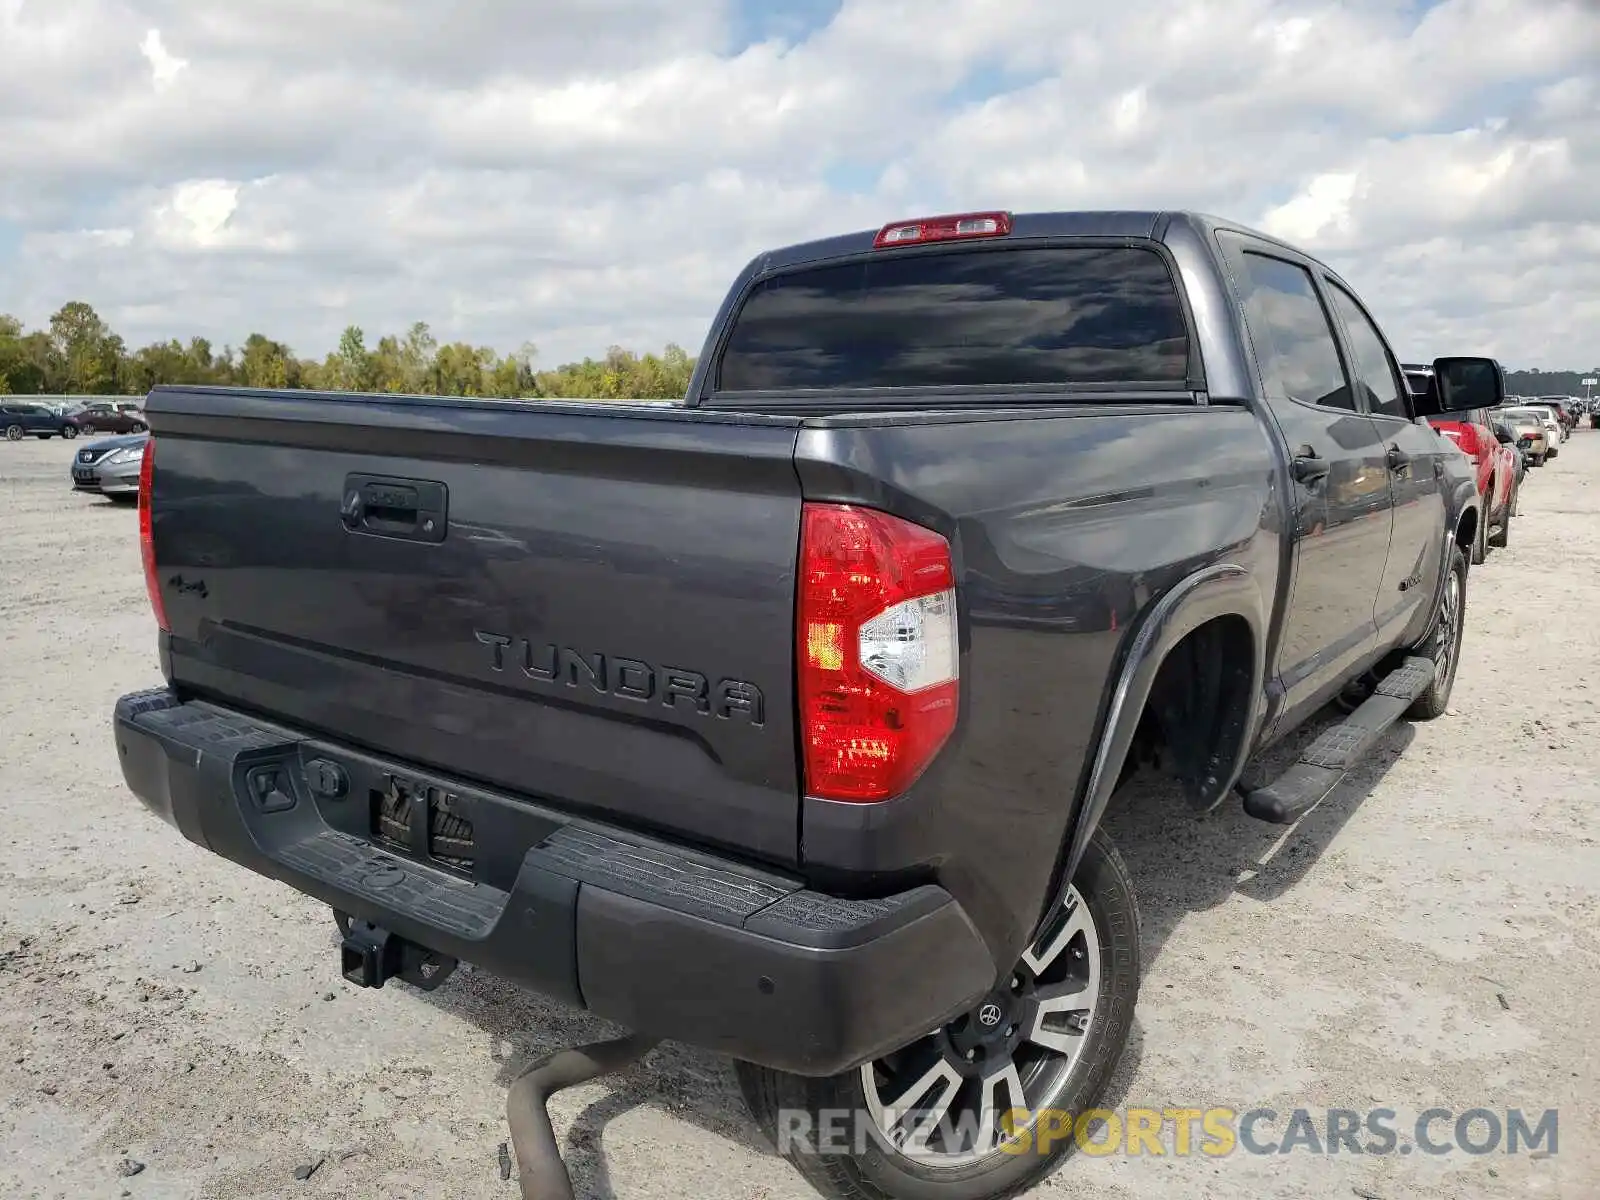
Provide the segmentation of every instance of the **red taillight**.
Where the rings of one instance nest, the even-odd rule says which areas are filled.
[[[170,631],[160,590],[156,566],[153,536],[152,505],[155,442],[153,436],[147,438],[142,453],[138,496],[140,549],[148,595],[158,627],[163,631]]]
[[[936,532],[878,511],[845,505],[807,503],[803,508],[798,607],[798,668],[806,794],[836,801],[877,802],[901,794],[923,773],[948,738],[956,722],[959,694],[957,625],[953,570],[948,542]]]
[[[1012,214],[1002,211],[993,211],[932,217],[892,223],[883,227],[877,234],[873,244],[874,248],[1009,235],[1012,230]]]

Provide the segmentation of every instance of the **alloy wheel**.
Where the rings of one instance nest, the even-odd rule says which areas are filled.
[[[1069,887],[1036,939],[1023,954],[1014,972],[969,1012],[900,1051],[861,1067],[861,1086],[874,1131],[898,1152],[924,1166],[953,1168],[983,1159],[1024,1136],[1067,1089],[1075,1067],[1080,1062],[1096,1012],[1100,980],[1100,940],[1091,911],[1076,887]]]
[[[1435,643],[1433,657],[1436,668],[1436,677],[1444,688],[1449,685],[1455,665],[1460,636],[1462,585],[1460,575],[1457,571],[1450,571],[1447,576],[1435,630]]]

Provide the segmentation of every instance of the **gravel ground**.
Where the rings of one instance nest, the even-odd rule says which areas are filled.
[[[1390,732],[1376,757],[1290,832],[1248,821],[1234,805],[1196,822],[1165,792],[1137,787],[1111,823],[1142,891],[1146,976],[1132,1042],[1107,1099],[1111,1105],[1346,1108],[1561,1109],[1559,1152],[1543,1155],[1074,1156],[1036,1195],[1065,1198],[1593,1197],[1599,1194],[1600,869],[1595,762],[1600,646],[1587,613],[1600,603],[1598,434],[1581,429],[1553,463],[1530,475],[1509,547],[1472,572],[1467,640],[1450,716]],[[135,511],[67,491],[68,443],[0,444],[0,806],[13,828],[0,853],[0,1194],[20,1197],[507,1197],[515,1190],[498,1175],[504,1084],[528,1056],[611,1031],[466,969],[431,996],[398,986],[367,994],[339,980],[332,923],[322,906],[194,848],[125,794],[107,723],[117,695],[160,681],[138,560]],[[746,1120],[725,1062],[668,1045],[627,1074],[564,1094],[552,1105],[582,1196],[799,1199],[811,1195]]]

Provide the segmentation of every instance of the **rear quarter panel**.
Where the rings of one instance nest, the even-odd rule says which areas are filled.
[[[1113,681],[1142,615],[1181,579],[1223,561],[1242,567],[1253,583],[1250,619],[1264,639],[1279,582],[1283,508],[1275,450],[1257,416],[1243,406],[1148,406],[987,414],[867,428],[840,421],[802,430],[795,456],[807,499],[871,504],[935,528],[951,540],[963,619],[961,716],[952,742],[907,795],[886,805],[859,806],[806,799],[802,824],[802,858],[808,868],[932,874],[962,901],[1000,959],[1021,949],[1047,891],[1100,733]]]

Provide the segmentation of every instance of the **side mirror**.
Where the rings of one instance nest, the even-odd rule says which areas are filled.
[[[1498,361],[1490,358],[1466,357],[1449,357],[1434,360],[1432,385],[1426,395],[1417,398],[1419,404],[1425,407],[1437,404],[1437,412],[1457,412],[1475,409],[1491,409],[1499,407],[1504,403],[1506,392],[1504,371]]]

